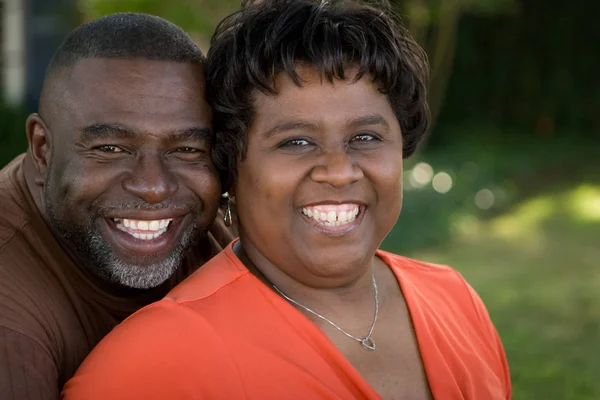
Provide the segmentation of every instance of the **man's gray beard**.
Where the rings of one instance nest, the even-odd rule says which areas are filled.
[[[87,254],[94,270],[99,272],[108,281],[136,289],[147,289],[159,286],[172,276],[181,265],[189,248],[193,245],[198,231],[197,226],[190,226],[184,233],[181,240],[166,258],[160,261],[152,262],[153,255],[143,257],[142,261],[150,261],[139,264],[127,263],[119,258],[110,245],[97,231],[88,230]]]
[[[92,218],[88,220],[84,226],[65,223],[56,216],[49,197],[45,194],[46,211],[53,227],[62,237],[64,241],[76,251],[77,260],[87,264],[83,266],[110,282],[137,289],[147,289],[157,287],[171,277],[181,265],[187,253],[201,234],[201,228],[195,223],[189,226],[183,234],[181,240],[165,259],[153,262],[154,255],[140,256],[141,264],[128,263],[120,259],[112,247],[94,226]]]

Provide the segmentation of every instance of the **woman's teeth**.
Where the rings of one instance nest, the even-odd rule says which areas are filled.
[[[145,240],[152,240],[158,238],[167,231],[169,226],[173,219],[149,220],[138,220],[114,218],[113,221],[116,222],[118,229],[138,239]]]
[[[346,204],[342,205],[325,205],[302,208],[301,212],[305,215],[319,223],[326,226],[338,226],[347,224],[352,222],[356,219],[360,209],[360,205],[353,205]]]

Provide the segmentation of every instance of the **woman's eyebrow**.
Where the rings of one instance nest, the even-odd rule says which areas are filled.
[[[294,120],[292,121],[286,121],[279,123],[277,123],[274,127],[263,133],[264,138],[267,139],[277,134],[282,133],[287,131],[296,130],[315,131],[319,129],[319,125],[311,122],[300,120]]]
[[[354,127],[358,127],[372,125],[384,125],[385,127],[389,127],[388,123],[382,115],[376,114],[371,114],[369,115],[359,116],[348,121],[348,126]]]

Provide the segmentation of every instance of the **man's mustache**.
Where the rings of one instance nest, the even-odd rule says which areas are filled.
[[[98,208],[98,213],[102,215],[110,215],[120,211],[130,211],[128,210],[146,211],[169,210],[186,213],[191,212],[196,208],[190,205],[185,205],[169,203],[164,203],[150,204],[143,202],[126,202],[124,203],[120,203],[102,206]]]

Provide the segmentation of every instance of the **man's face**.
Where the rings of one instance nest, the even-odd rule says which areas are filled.
[[[46,213],[55,231],[77,260],[113,282],[133,288],[148,288],[158,286],[172,275],[195,240],[204,233],[215,218],[219,200],[220,184],[210,156],[212,115],[204,97],[205,85],[202,67],[191,64],[144,60],[86,59],[78,62],[53,93],[57,94],[56,103],[48,107],[49,115],[43,115],[51,135],[51,153],[49,169],[44,190]]]

